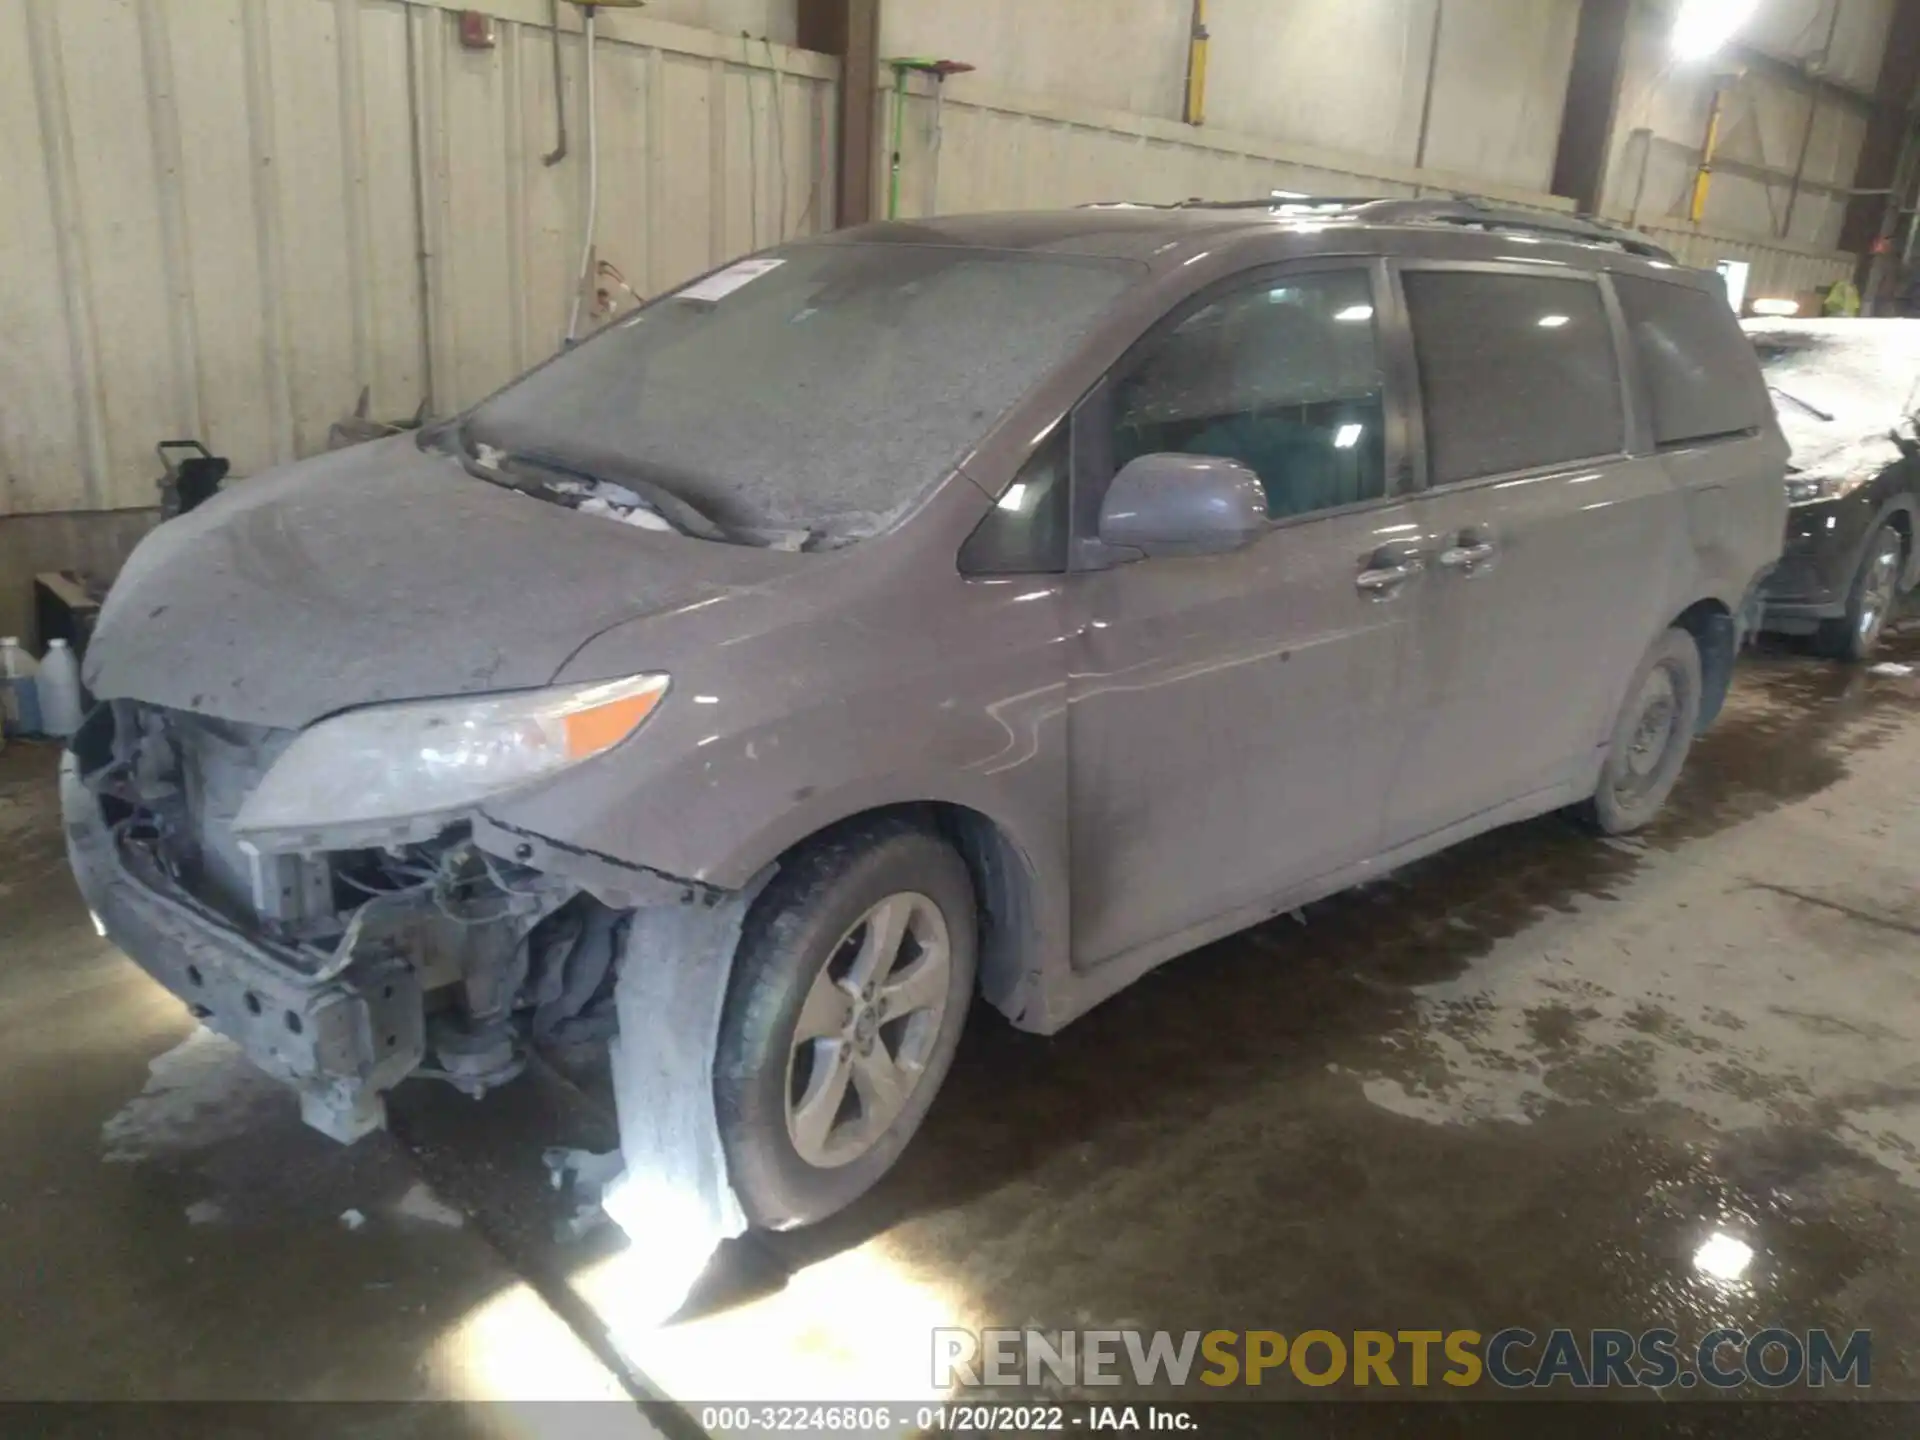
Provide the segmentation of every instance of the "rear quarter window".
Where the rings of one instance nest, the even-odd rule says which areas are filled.
[[[1725,299],[1696,287],[1616,274],[1613,281],[1644,382],[1656,445],[1668,447],[1751,432],[1764,424],[1769,404],[1753,350]]]

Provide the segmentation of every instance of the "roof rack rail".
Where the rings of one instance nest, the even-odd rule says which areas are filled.
[[[1677,264],[1672,253],[1640,233],[1586,216],[1491,205],[1467,195],[1423,198],[1368,196],[1319,196],[1277,193],[1267,197],[1229,200],[1190,199],[1172,202],[1098,202],[1081,208],[1119,208],[1257,210],[1300,214],[1319,211],[1347,211],[1356,220],[1390,224],[1446,224],[1504,232],[1535,235],[1588,244],[1609,245],[1636,256]]]
[[[1267,197],[1226,200],[1212,200],[1195,197],[1171,202],[1121,201],[1083,202],[1078,208],[1115,208],[1257,210],[1355,209],[1382,200],[1381,196],[1312,196],[1289,193],[1278,193]]]
[[[1669,262],[1676,257],[1643,234],[1585,216],[1488,205],[1466,196],[1424,199],[1381,199],[1360,207],[1359,218],[1380,223],[1432,223],[1538,235],[1584,243],[1611,245],[1633,255]]]

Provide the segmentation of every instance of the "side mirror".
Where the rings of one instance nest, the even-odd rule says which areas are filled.
[[[1113,479],[1101,507],[1098,538],[1107,546],[1137,550],[1148,556],[1217,554],[1239,550],[1265,533],[1269,527],[1266,496],[1261,480],[1249,467],[1230,459],[1189,454],[1153,453],[1131,460]]]

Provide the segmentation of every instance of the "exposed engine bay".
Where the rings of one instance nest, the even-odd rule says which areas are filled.
[[[441,1080],[477,1097],[520,1073],[530,1044],[605,1041],[615,1033],[614,973],[634,912],[607,904],[578,883],[522,864],[508,844],[497,854],[476,841],[472,822],[455,821],[427,839],[362,848],[266,853],[234,835],[233,817],[294,734],[126,701],[97,708],[75,743],[76,777],[96,804],[110,857],[143,892],[144,920],[170,929],[169,943],[128,946],[203,1022],[241,1042],[258,1063],[297,1087],[308,1123],[344,1141],[383,1123],[382,1093],[410,1074]],[[85,840],[69,822],[77,859]],[[115,930],[139,921],[115,914]]]

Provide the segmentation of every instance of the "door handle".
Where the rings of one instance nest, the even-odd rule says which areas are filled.
[[[1437,558],[1440,566],[1470,574],[1494,557],[1497,547],[1488,540],[1452,546],[1443,550]]]

